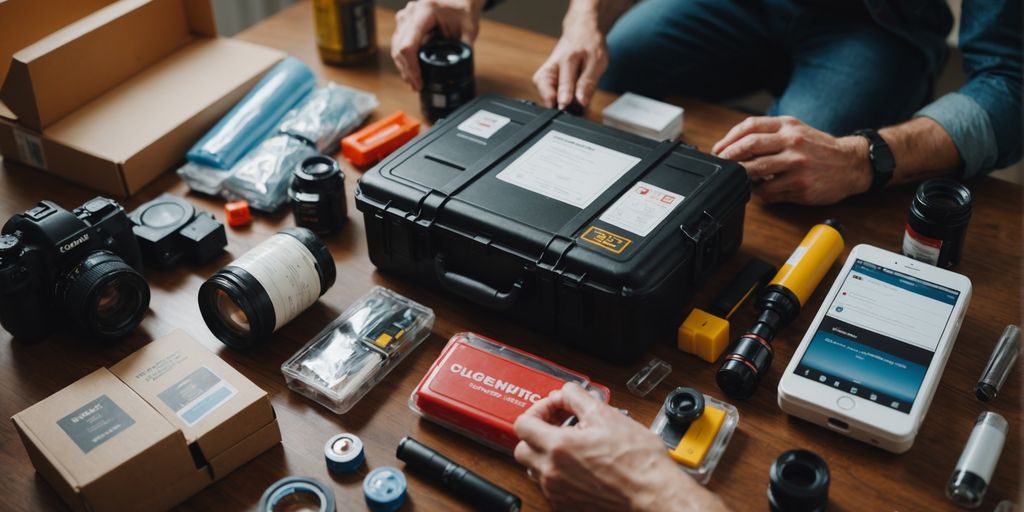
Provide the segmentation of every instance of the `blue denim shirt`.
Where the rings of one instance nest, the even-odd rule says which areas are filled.
[[[957,91],[944,95],[920,110],[916,115],[933,119],[945,129],[955,143],[962,160],[960,176],[970,178],[1012,164],[1022,158],[1022,26],[1021,0],[963,0],[959,33],[959,44],[968,81]],[[874,19],[881,25],[907,38],[925,52],[930,71],[937,74],[946,56],[937,54],[934,38],[939,34],[948,33],[948,9],[942,0],[864,0]]]

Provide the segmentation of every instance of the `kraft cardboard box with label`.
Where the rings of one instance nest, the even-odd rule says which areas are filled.
[[[182,332],[178,331],[148,344],[110,368],[99,369],[11,418],[36,469],[75,511],[163,510],[170,508],[280,442],[280,430],[267,394],[222,360]]]
[[[53,0],[2,0],[0,8],[0,122],[0,156],[38,168],[112,195],[128,196],[183,160],[186,150],[251,88],[265,72],[284,57],[281,51],[217,36],[209,0]]]

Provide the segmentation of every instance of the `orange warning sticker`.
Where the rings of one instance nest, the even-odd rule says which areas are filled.
[[[603,248],[615,254],[621,254],[632,242],[632,240],[597,227],[591,226],[581,235],[580,239]]]

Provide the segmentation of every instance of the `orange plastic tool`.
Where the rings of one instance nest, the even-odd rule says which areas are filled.
[[[397,149],[416,136],[419,132],[420,125],[419,121],[406,115],[403,111],[397,111],[389,116],[371,124],[360,130],[342,139],[342,153],[355,166],[364,167],[379,161]]]

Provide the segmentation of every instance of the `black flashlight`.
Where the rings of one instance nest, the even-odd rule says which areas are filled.
[[[397,458],[405,462],[407,466],[428,476],[440,483],[454,494],[480,510],[490,510],[508,512],[518,512],[521,507],[521,501],[519,497],[489,481],[445,457],[436,451],[407,436],[400,441],[397,448]]]

